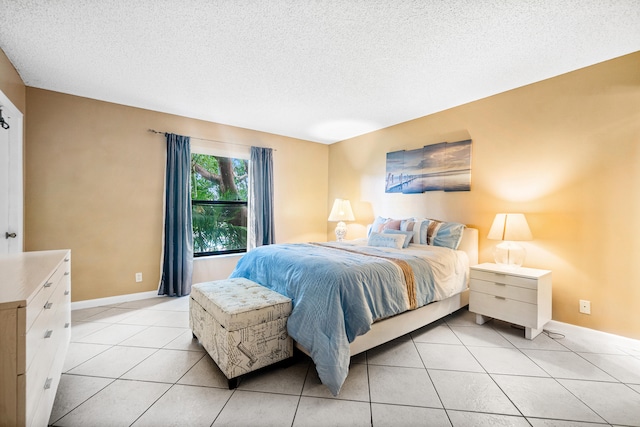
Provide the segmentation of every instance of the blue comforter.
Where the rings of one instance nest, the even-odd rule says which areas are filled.
[[[337,395],[348,373],[350,358],[349,344],[358,336],[370,330],[373,321],[406,311],[410,308],[402,270],[393,262],[376,256],[390,255],[387,251],[379,248],[360,246],[349,246],[348,251],[340,249],[344,244],[333,243],[320,246],[312,244],[280,244],[259,247],[246,253],[239,261],[230,277],[244,277],[289,297],[293,302],[293,310],[288,320],[287,326],[289,335],[303,347],[309,351],[321,380],[333,394]],[[421,307],[434,299],[433,270],[429,262],[423,258],[399,251],[392,253],[394,258],[406,261],[414,271],[417,303]]]

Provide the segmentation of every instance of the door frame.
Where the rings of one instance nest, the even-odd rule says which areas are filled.
[[[10,126],[8,130],[0,128],[0,132],[9,132],[8,147],[8,185],[6,205],[4,199],[2,204],[8,208],[8,220],[9,230],[0,230],[0,253],[11,253],[22,252],[24,248],[24,189],[23,160],[24,156],[23,147],[24,123],[23,114],[0,89],[0,102],[3,117]],[[16,238],[7,239],[4,232],[16,232]]]

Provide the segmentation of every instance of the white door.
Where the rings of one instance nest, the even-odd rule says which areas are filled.
[[[23,250],[23,145],[23,115],[0,90],[0,109],[5,124],[0,123],[0,254],[20,252]]]

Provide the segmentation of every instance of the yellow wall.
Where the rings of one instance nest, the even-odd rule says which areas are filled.
[[[276,241],[281,242],[325,240],[328,160],[328,146],[290,138],[93,100],[29,87],[26,95],[29,112],[26,123],[25,250],[71,248],[73,258],[73,300],[77,301],[153,290],[157,289],[160,271],[165,153],[164,136],[146,132],[149,128],[202,138],[274,148],[275,219]],[[199,269],[224,278],[235,263],[235,259],[208,260],[206,268],[199,259]],[[135,272],[143,272],[143,283],[135,283]]]
[[[535,240],[523,244],[528,252],[526,266],[553,270],[553,319],[634,338],[640,337],[640,229],[640,52],[626,56],[372,133],[331,145],[329,153],[329,198],[342,197],[351,199],[357,221],[350,225],[349,237],[363,236],[366,225],[377,215],[399,217],[417,215],[463,222],[480,230],[480,261],[490,263],[496,242],[485,239],[495,212],[525,212]],[[416,195],[384,194],[385,153],[447,141],[451,142],[473,139],[471,192],[430,192]],[[592,315],[579,314],[578,299],[591,300]],[[332,236],[334,224],[328,224],[327,235]]]
[[[0,89],[23,114],[26,114],[26,88],[21,78],[9,60],[4,52],[0,48]]]

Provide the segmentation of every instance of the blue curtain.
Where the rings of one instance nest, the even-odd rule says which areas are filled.
[[[164,240],[162,271],[158,294],[172,296],[184,296],[190,294],[193,268],[193,248],[192,217],[190,187],[190,171],[191,161],[189,137],[172,134],[165,134],[167,145]]]
[[[249,217],[249,228],[250,232],[249,241],[249,249],[264,245],[275,243],[274,221],[273,208],[273,170],[272,149],[259,147],[251,147],[250,161],[249,166],[250,170],[249,175],[249,191],[250,197],[249,206],[250,210]]]

